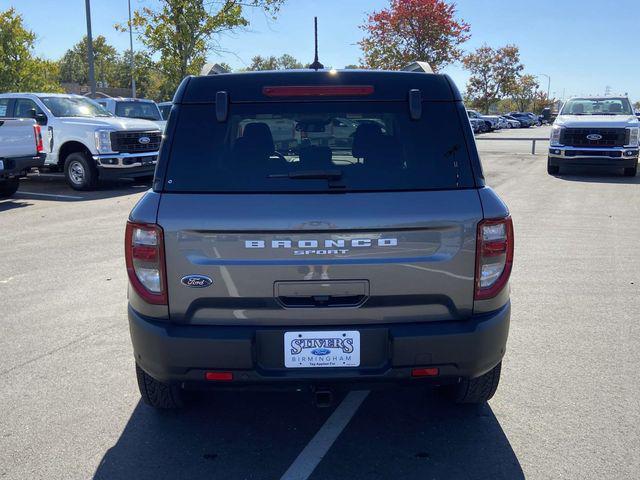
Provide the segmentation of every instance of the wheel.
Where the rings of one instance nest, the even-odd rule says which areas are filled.
[[[19,187],[19,178],[9,178],[11,179],[0,180],[0,198],[8,198],[15,194]]]
[[[143,400],[146,404],[157,409],[176,409],[183,407],[182,391],[179,386],[164,383],[156,380],[143,371],[136,363],[136,373],[139,390]]]
[[[548,158],[547,166],[547,170],[548,174],[553,175],[557,175],[559,172],[559,166],[555,165],[551,165],[550,161]]]
[[[501,368],[501,362],[490,371],[479,377],[471,379],[464,379],[458,384],[454,386],[451,392],[454,403],[476,404],[484,403],[492,398],[496,391],[499,383]]]
[[[66,159],[64,166],[65,179],[70,187],[76,190],[88,190],[95,187],[97,185],[98,175],[97,170],[92,160],[90,160],[83,152],[76,152],[69,155]]]
[[[506,127],[507,129],[511,129],[512,127],[511,123],[507,123]]]
[[[636,166],[627,168],[624,169],[624,175],[630,177],[635,177],[637,174],[637,164]]]

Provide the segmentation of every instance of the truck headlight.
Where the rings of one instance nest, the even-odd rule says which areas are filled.
[[[111,132],[114,130],[96,130],[95,133],[95,143],[98,153],[113,153],[111,143]]]
[[[550,139],[550,145],[553,146],[559,146],[561,145],[560,140],[562,131],[564,127],[556,125],[555,124],[552,128]]]
[[[628,138],[629,140],[627,145],[625,146],[633,147],[637,147],[639,146],[640,134],[640,128],[638,127],[629,127],[631,128],[627,128],[628,132]]]

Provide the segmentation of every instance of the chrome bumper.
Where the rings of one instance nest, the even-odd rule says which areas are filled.
[[[92,157],[96,162],[99,167],[107,169],[127,169],[145,166],[155,166],[157,160],[158,152],[145,152],[141,153],[118,153],[94,155]]]

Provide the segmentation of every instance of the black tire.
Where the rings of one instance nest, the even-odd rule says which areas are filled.
[[[0,180],[0,198],[9,198],[15,194],[19,187],[19,178],[11,178],[4,180]]]
[[[458,384],[453,387],[452,392],[452,398],[455,403],[464,404],[478,404],[485,403],[493,397],[497,389],[499,382],[501,370],[501,362],[490,371],[479,377],[471,379],[464,379]]]
[[[84,152],[73,152],[65,159],[64,170],[65,178],[68,185],[75,190],[89,190],[93,188],[97,185],[98,177],[97,169],[94,162]]]
[[[146,404],[157,409],[177,409],[183,406],[183,393],[179,386],[164,383],[154,379],[145,372],[136,364],[136,373],[139,390],[143,400]]]
[[[633,177],[635,177],[637,174],[637,168],[638,170],[637,164],[636,166],[627,168],[624,169],[624,176]]]
[[[547,166],[547,171],[549,175],[557,175],[559,172],[559,166],[555,165],[551,165],[550,161],[548,159]]]

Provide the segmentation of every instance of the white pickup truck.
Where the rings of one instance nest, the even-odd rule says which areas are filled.
[[[59,94],[9,93],[0,95],[0,121],[2,116],[34,119],[42,129],[44,151],[46,155],[45,166],[53,170],[64,171],[67,182],[75,190],[86,190],[94,187],[100,179],[149,177],[153,176],[162,137],[162,133],[155,123],[145,120],[116,117],[92,100],[77,95]]]
[[[625,97],[581,97],[568,100],[563,106],[552,127],[547,168],[549,174],[554,175],[559,174],[561,166],[585,166],[623,169],[624,175],[636,177],[638,167],[640,124],[634,113],[629,99]]]
[[[0,121],[0,198],[7,198],[11,196],[18,190],[20,177],[25,175],[32,167],[40,167],[44,164],[45,156],[43,152],[43,144],[40,126],[32,119],[18,119],[2,117]]]

